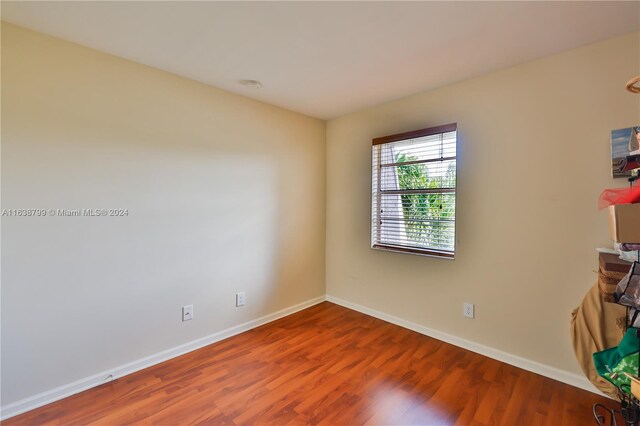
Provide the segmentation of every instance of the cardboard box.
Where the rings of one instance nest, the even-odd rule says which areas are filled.
[[[609,224],[611,239],[620,243],[640,243],[640,203],[633,204],[622,204],[609,206]]]

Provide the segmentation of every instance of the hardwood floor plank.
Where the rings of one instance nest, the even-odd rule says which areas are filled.
[[[590,408],[595,401],[610,405],[614,402],[593,394],[439,341],[331,303],[326,302],[266,325],[2,422],[2,425],[122,425],[126,424],[157,425],[225,424],[232,425],[482,425],[570,425],[594,423]]]

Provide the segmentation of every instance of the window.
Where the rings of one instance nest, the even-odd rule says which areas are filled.
[[[373,139],[372,155],[372,248],[450,258],[454,258],[455,250],[456,171],[457,123]]]

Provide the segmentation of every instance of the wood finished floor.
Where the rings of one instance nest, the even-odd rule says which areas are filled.
[[[591,412],[592,404],[597,401],[612,404],[607,399],[419,334],[328,302],[324,303],[269,324],[2,422],[3,425],[46,424],[74,425],[79,424],[117,425],[122,424],[163,424],[168,425],[205,424],[310,424],[343,425],[379,424],[464,425],[595,425]]]

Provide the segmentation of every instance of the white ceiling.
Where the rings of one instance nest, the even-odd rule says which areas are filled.
[[[640,2],[275,2],[14,2],[2,1],[2,19],[7,21],[253,98],[320,118],[331,118],[369,106],[640,29]],[[263,83],[263,89],[250,89],[238,84],[239,79],[256,79]]]

